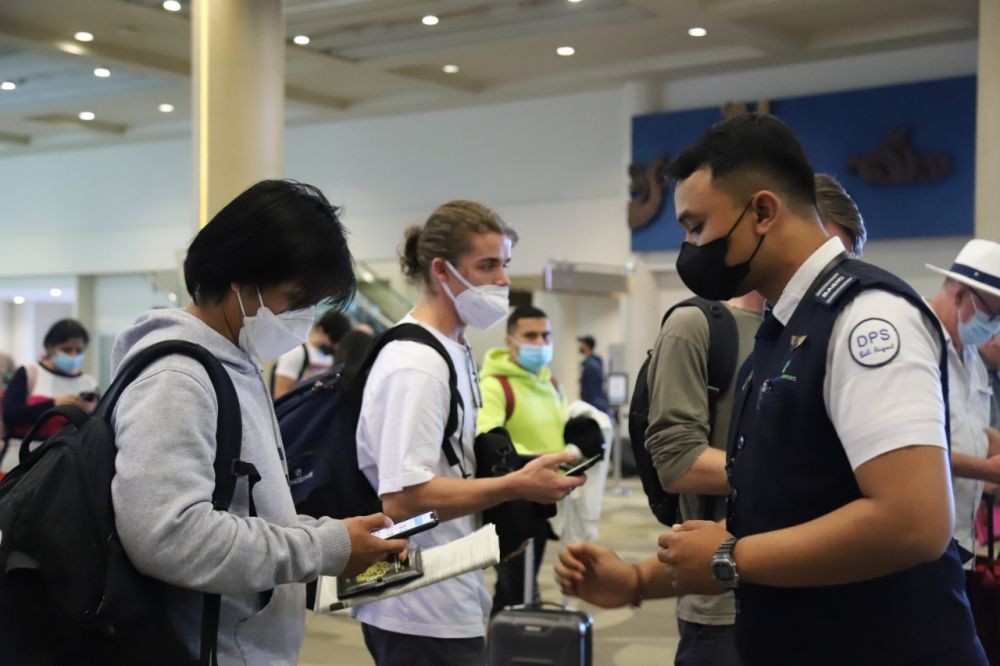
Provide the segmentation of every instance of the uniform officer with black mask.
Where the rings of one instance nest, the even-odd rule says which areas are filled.
[[[883,270],[846,257],[840,240],[828,238],[817,217],[812,168],[795,136],[778,118],[748,113],[717,124],[670,166],[678,219],[687,234],[676,267],[685,284],[700,296],[722,300],[757,289],[773,306],[757,333],[754,350],[738,377],[727,463],[731,489],[726,522],[688,521],[659,537],[660,556],[679,591],[707,594],[734,588],[737,597],[736,644],[746,666],[856,665],[985,666],[986,661],[971,618],[961,565],[951,535],[954,517],[948,455],[946,346],[935,315],[907,284]]]

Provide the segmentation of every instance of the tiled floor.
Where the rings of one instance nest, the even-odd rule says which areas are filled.
[[[647,601],[638,612],[630,608],[602,610],[577,602],[577,606],[591,613],[594,620],[594,666],[655,666],[672,664],[678,641],[675,617],[675,602],[671,600]],[[626,560],[639,559],[655,552],[656,538],[661,530],[650,515],[638,483],[626,481],[624,486],[632,492],[631,496],[608,493],[605,500],[599,541],[613,548]],[[372,664],[362,639],[359,625],[348,617],[311,615],[308,619],[306,638],[299,663],[305,666],[335,665],[340,666],[360,666]],[[559,601],[561,597],[552,579],[552,568],[558,549],[556,542],[550,542],[540,580],[543,598],[548,601]],[[487,579],[492,587],[492,572],[487,572]]]

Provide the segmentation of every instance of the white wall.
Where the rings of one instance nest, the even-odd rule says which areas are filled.
[[[609,90],[480,107],[289,128],[286,133],[286,175],[321,186],[335,204],[342,204],[354,254],[362,260],[392,260],[405,226],[423,221],[436,204],[455,197],[477,198],[496,208],[521,233],[522,241],[514,252],[513,275],[537,275],[548,258],[621,265],[631,258],[624,212],[627,188],[623,166],[628,160],[628,138],[624,131],[628,91]],[[106,276],[97,288],[98,334],[117,331],[159,298],[137,274],[176,269],[177,253],[192,237],[194,220],[190,140],[182,139],[0,159],[0,238],[4,244],[0,277],[90,274]],[[976,60],[974,42],[953,44],[673,81],[662,86],[663,109],[717,105],[727,100],[798,95],[974,73]],[[640,260],[629,298],[582,306],[578,297],[550,297],[539,302],[566,329],[556,352],[555,370],[573,386],[578,358],[567,333],[591,332],[604,344],[626,340],[630,365],[636,366],[653,339],[661,311],[684,292],[652,276]],[[921,265],[929,257],[948,265],[960,241],[872,245],[867,256],[898,270],[926,293],[933,287]]]

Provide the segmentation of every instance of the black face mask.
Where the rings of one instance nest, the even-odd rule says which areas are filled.
[[[749,271],[751,262],[761,247],[763,236],[761,236],[754,251],[746,261],[732,266],[726,266],[725,261],[728,252],[730,236],[743,219],[752,204],[752,198],[728,233],[724,236],[700,246],[684,242],[676,264],[677,271],[684,284],[698,296],[712,300],[726,300],[736,296]]]

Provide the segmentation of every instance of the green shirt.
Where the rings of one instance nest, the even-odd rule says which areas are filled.
[[[509,350],[501,347],[488,350],[484,358],[480,383],[483,405],[477,415],[477,431],[481,433],[499,426],[507,427],[518,453],[532,455],[562,451],[565,446],[563,435],[565,420],[565,406],[563,398],[553,383],[550,367],[544,367],[536,374],[524,369],[511,359]],[[506,417],[508,408],[504,390],[497,376],[504,376],[509,380],[514,397],[514,406],[509,422]]]

